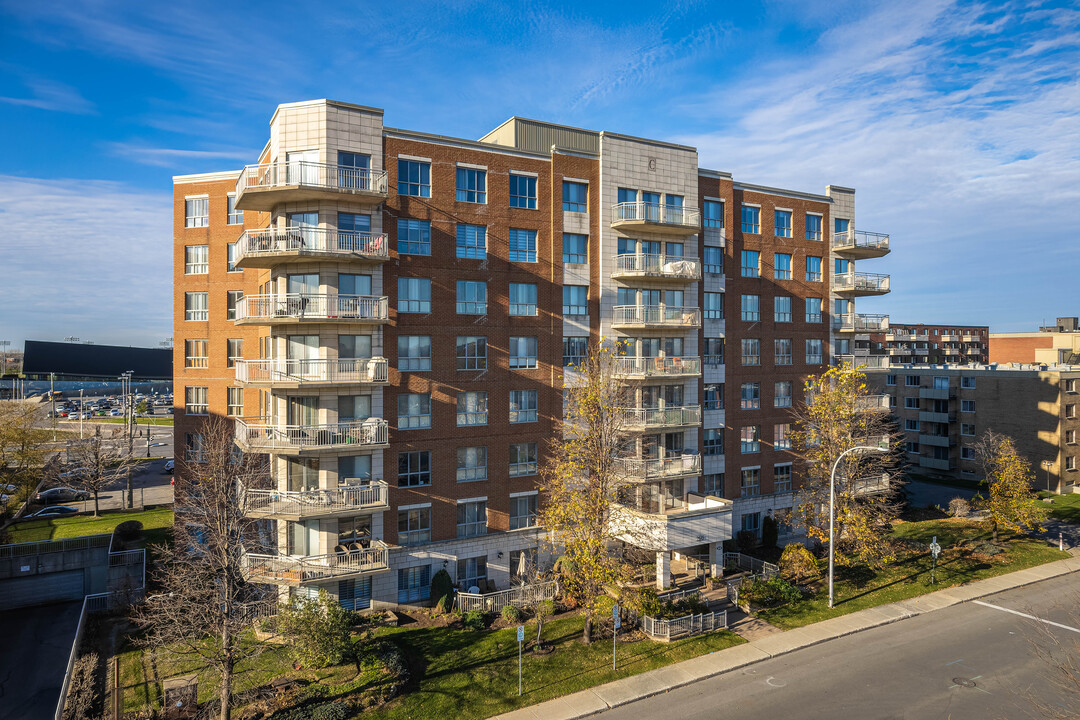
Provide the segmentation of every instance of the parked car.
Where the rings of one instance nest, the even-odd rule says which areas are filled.
[[[28,519],[36,519],[67,516],[75,514],[79,512],[76,508],[68,506],[57,505],[43,508],[24,517]]]
[[[36,494],[34,498],[35,503],[49,505],[55,503],[90,499],[90,493],[86,491],[68,487],[55,487],[43,491]]]
[[[14,494],[17,489],[17,486],[13,484],[0,484],[0,492],[7,494]]]
[[[174,472],[175,464],[174,459],[168,459],[165,463],[163,468],[165,473],[171,474]]]
[[[114,417],[119,417],[123,415],[122,411],[118,409],[112,409],[108,414]]]

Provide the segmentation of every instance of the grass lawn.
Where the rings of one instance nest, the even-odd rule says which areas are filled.
[[[118,523],[128,520],[137,520],[142,522],[147,543],[164,543],[170,535],[173,524],[173,512],[171,508],[163,507],[138,512],[114,511],[105,511],[97,518],[87,515],[26,521],[17,523],[10,528],[10,543],[41,541],[105,533],[111,533]]]
[[[1040,492],[1039,494],[1040,498],[1049,498],[1053,499],[1053,504],[1043,504],[1050,509],[1051,517],[1061,521],[1073,524],[1080,524],[1080,494],[1073,494],[1057,495],[1052,493]]]
[[[1015,571],[1069,557],[1044,541],[1001,532],[998,537],[1007,544],[1007,550],[999,555],[989,556],[973,552],[970,546],[956,547],[962,541],[990,541],[991,533],[978,524],[967,520],[949,519],[896,523],[893,533],[895,537],[927,543],[936,535],[943,549],[937,565],[936,584],[930,584],[931,557],[928,551],[909,551],[901,554],[896,563],[876,572],[864,566],[837,567],[835,587],[836,603],[834,609],[827,608],[827,585],[822,581],[820,591],[813,597],[784,606],[758,613],[760,617],[783,629],[790,629],[867,608],[912,598],[930,592]]]

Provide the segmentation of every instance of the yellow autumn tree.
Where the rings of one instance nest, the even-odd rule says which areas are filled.
[[[586,617],[583,640],[589,644],[600,598],[604,596],[606,587],[616,587],[628,577],[626,564],[609,549],[620,535],[611,522],[617,505],[621,480],[616,461],[628,439],[625,414],[620,411],[629,402],[626,388],[615,379],[615,351],[609,347],[594,347],[579,365],[568,372],[562,431],[553,441],[553,452],[543,470],[543,501],[539,510],[539,523],[551,532],[550,539],[556,552],[562,555],[559,567],[562,591],[582,609]]]
[[[980,459],[988,485],[988,497],[979,500],[978,505],[989,512],[986,523],[991,530],[994,542],[998,542],[998,530],[1003,529],[1015,532],[1023,532],[1028,530],[1041,531],[1043,523],[1050,511],[1040,504],[1034,491],[1034,471],[1030,464],[1017,450],[1011,438],[988,430],[976,445],[976,455]]]
[[[899,461],[899,436],[889,416],[887,401],[868,392],[864,373],[846,364],[808,378],[805,384],[805,401],[794,410],[795,420],[791,434],[793,450],[801,460],[802,475],[793,510],[793,521],[806,529],[808,537],[824,543],[829,539],[830,474],[837,461],[835,497],[835,526],[836,550],[840,556],[853,556],[873,567],[880,567],[896,558],[888,537],[890,522],[900,513],[899,478],[894,471]],[[884,452],[845,452],[856,446],[886,447]]]

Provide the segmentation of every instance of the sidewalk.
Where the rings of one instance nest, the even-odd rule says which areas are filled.
[[[940,609],[1080,570],[1080,557],[1076,556],[1028,569],[926,594],[916,598],[863,610],[784,632],[760,636],[744,644],[647,672],[498,716],[496,720],[568,720],[584,717],[731,671],[753,663],[847,635]]]

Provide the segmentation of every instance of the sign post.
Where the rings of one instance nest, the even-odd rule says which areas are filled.
[[[517,629],[517,638],[519,646],[519,697],[522,693],[522,647],[524,639],[524,625],[519,625]]]
[[[616,663],[616,645],[617,631],[621,626],[621,622],[618,603],[613,605],[612,613],[613,617],[613,670],[617,670]]]
[[[938,544],[936,536],[933,536],[932,543],[930,544],[930,548],[933,560],[931,579],[932,584],[936,584],[936,569],[937,559],[941,551],[941,546]]]

